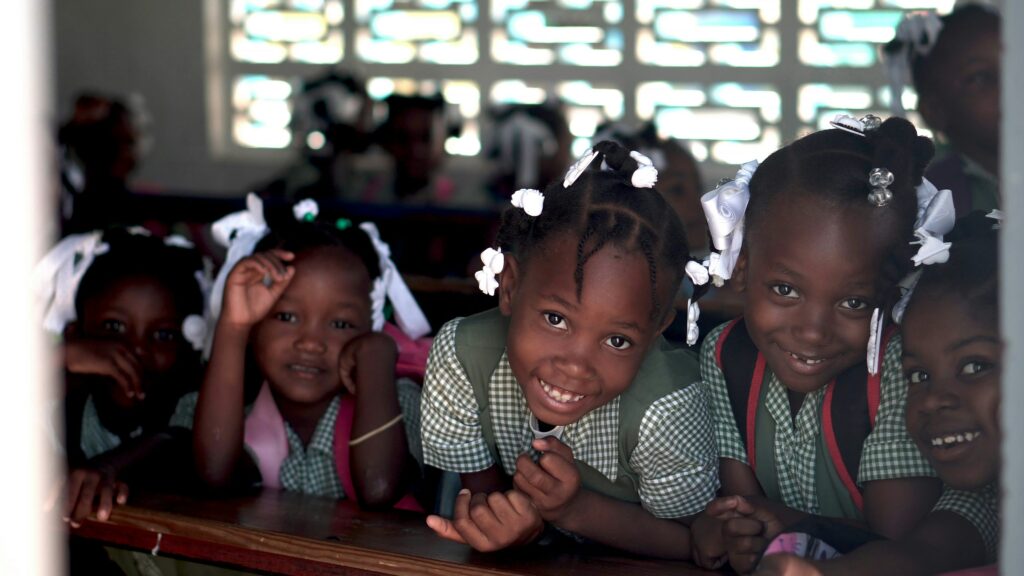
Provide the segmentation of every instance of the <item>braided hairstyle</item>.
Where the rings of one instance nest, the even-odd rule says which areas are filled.
[[[265,215],[270,231],[256,246],[255,251],[259,252],[274,249],[283,249],[297,254],[320,247],[338,247],[348,250],[358,258],[365,266],[371,282],[381,275],[379,258],[370,239],[365,232],[349,220],[342,218],[328,222],[324,217],[313,221],[297,220],[292,213],[290,206],[267,208]]]
[[[196,278],[196,272],[204,272],[204,261],[195,249],[169,245],[161,237],[132,233],[119,227],[104,232],[103,241],[110,246],[109,251],[96,257],[82,279],[75,297],[75,310],[78,318],[82,318],[85,305],[89,300],[103,293],[119,280],[131,277],[151,278],[168,288],[173,295],[176,310],[182,319],[191,314],[203,314],[205,306],[205,297]]]
[[[915,288],[908,307],[913,307],[915,303],[929,300],[930,295],[952,292],[965,300],[974,315],[994,325],[998,325],[998,264],[999,260],[998,231],[993,227],[994,221],[986,217],[983,212],[974,212],[958,220],[955,229],[945,238],[952,243],[949,260],[945,263],[925,266]]]
[[[772,210],[776,208],[782,209],[805,198],[814,198],[839,211],[855,207],[867,207],[874,211],[893,211],[896,215],[899,242],[890,253],[885,265],[884,277],[894,282],[906,272],[910,265],[909,243],[912,239],[917,210],[916,187],[921,184],[925,168],[934,154],[934,147],[930,139],[918,135],[913,125],[902,118],[890,118],[862,137],[839,129],[822,130],[811,134],[773,153],[757,169],[750,182],[750,198],[746,213],[746,243],[755,238],[761,225],[770,219]],[[875,168],[885,168],[893,174],[894,182],[887,187],[893,192],[893,199],[887,206],[873,207],[867,198],[873,187],[869,183],[869,173]]]
[[[683,226],[676,214],[659,193],[652,188],[635,188],[631,182],[631,175],[638,165],[625,148],[611,141],[602,141],[592,147],[598,156],[569,188],[564,188],[561,180],[552,184],[544,191],[544,213],[534,218],[517,208],[509,208],[503,214],[496,242],[503,252],[512,253],[523,266],[534,254],[543,252],[543,246],[550,237],[562,234],[573,234],[577,239],[575,278],[577,299],[581,298],[585,265],[590,258],[604,247],[611,245],[627,251],[640,251],[648,263],[653,318],[660,318],[668,308],[658,295],[659,282],[671,287],[673,296],[682,277],[689,254]],[[601,170],[602,163],[612,170]]]

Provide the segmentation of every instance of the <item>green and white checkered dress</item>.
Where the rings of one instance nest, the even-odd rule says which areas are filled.
[[[717,461],[704,392],[694,375],[678,375],[691,380],[647,407],[640,424],[637,446],[628,457],[628,466],[639,478],[639,496],[643,507],[657,517],[669,518],[682,517],[700,512],[713,497],[718,487]],[[473,387],[456,354],[455,335],[461,319],[456,319],[443,327],[436,337],[429,357],[422,404],[424,458],[426,463],[446,471],[465,473],[480,471],[495,464],[484,435]],[[511,371],[507,357],[503,354],[487,388],[496,446],[502,469],[511,476],[515,471],[515,460],[520,454],[531,451],[530,413],[523,393]],[[619,474],[619,431],[620,396],[584,416],[579,421],[565,426],[562,439],[573,451],[574,457],[614,482]]]
[[[783,504],[810,514],[820,514],[816,472],[818,468],[821,405],[824,397],[824,389],[807,394],[794,420],[791,414],[786,388],[768,368],[765,375],[765,406],[758,414],[767,414],[774,420],[775,432],[774,452]],[[857,479],[859,485],[875,480],[916,477],[935,477],[934,472],[907,433],[905,422],[907,386],[903,376],[901,362],[902,345],[900,335],[893,335],[884,354],[880,403],[873,430],[864,442]],[[708,392],[712,419],[720,456],[749,464],[746,449],[734,418],[725,378],[715,360],[716,343],[725,325],[721,325],[708,334],[702,346],[700,365],[702,381]]]

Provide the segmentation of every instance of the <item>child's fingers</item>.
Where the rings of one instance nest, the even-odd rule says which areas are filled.
[[[141,384],[141,365],[136,356],[126,349],[118,348],[111,356],[114,370],[110,376],[114,378],[128,398],[137,398],[141,399],[145,397]]]
[[[113,508],[115,495],[115,486],[109,484],[105,484],[98,489],[99,501],[96,510],[96,516],[99,521],[107,521]]]
[[[550,475],[527,455],[523,454],[517,459],[516,472],[513,477],[513,484],[520,490],[536,500],[542,498],[553,489],[557,482],[555,478]]]
[[[437,534],[443,538],[463,544],[468,544],[458,531],[450,520],[437,515],[429,515],[426,520],[427,525]]]
[[[756,505],[745,498],[737,497],[737,512],[758,521],[763,525],[762,531],[766,537],[772,538],[783,529],[783,525],[775,514],[765,507]]]
[[[720,520],[735,517],[739,515],[736,510],[737,502],[737,497],[731,496],[727,496],[714,499],[708,506],[705,511],[707,515]]]
[[[527,495],[520,491],[516,490],[512,490],[506,493],[508,504],[512,507],[516,514],[524,517],[535,516],[539,515],[533,502]]]
[[[545,437],[547,438],[535,439],[532,444],[535,449],[544,453],[550,453],[558,456],[570,462],[574,462],[574,456],[571,448],[556,438],[552,437]]]
[[[723,526],[723,533],[726,538],[730,538],[762,535],[764,528],[764,524],[758,520],[746,517],[738,517],[727,520]]]
[[[552,451],[543,454],[538,461],[541,467],[545,471],[558,481],[570,483],[574,483],[578,481],[578,472],[574,463],[570,452],[568,460],[563,454]]]
[[[128,485],[122,482],[116,482],[115,485],[116,488],[115,493],[115,500],[118,505],[122,505],[126,504],[129,494],[129,489]]]
[[[91,474],[86,476],[81,486],[75,506],[70,517],[70,524],[73,528],[77,528],[81,520],[88,517],[92,512],[96,500],[98,483],[98,476]]]
[[[732,566],[733,570],[740,574],[748,574],[756,567],[760,554],[758,553],[742,553],[734,554],[730,553],[729,558],[730,565]]]
[[[356,377],[355,373],[356,365],[356,355],[346,347],[346,349],[343,349],[339,357],[339,375],[343,386],[348,393],[354,395],[356,394]]]
[[[77,504],[84,480],[84,476],[81,471],[75,470],[69,476],[67,482],[67,491],[62,518],[66,521],[70,521],[74,508]]]

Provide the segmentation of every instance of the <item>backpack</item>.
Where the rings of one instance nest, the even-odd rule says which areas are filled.
[[[863,495],[853,476],[859,468],[863,443],[873,429],[880,401],[881,387],[881,371],[877,374],[868,374],[866,363],[859,363],[845,371],[827,385],[822,404],[821,425],[825,443],[834,469],[858,510],[863,511]],[[757,349],[748,332],[744,320],[740,317],[727,324],[715,341],[715,361],[725,378],[733,415],[745,447],[750,467],[757,473],[756,420],[766,368],[765,358]],[[884,354],[895,327],[891,327],[884,333],[880,354]]]

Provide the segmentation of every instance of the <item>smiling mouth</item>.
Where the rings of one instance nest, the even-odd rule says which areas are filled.
[[[969,444],[982,435],[981,430],[964,432],[945,434],[931,438],[929,441],[933,448],[948,448],[964,444]]]
[[[833,357],[813,356],[808,356],[797,354],[779,346],[779,349],[800,365],[811,367],[817,366],[832,358]]]
[[[302,364],[288,364],[287,367],[290,371],[295,372],[301,375],[316,376],[321,374],[325,371],[320,368]]]
[[[577,402],[584,398],[584,395],[574,393],[556,386],[549,384],[543,380],[539,380],[542,389],[548,397],[557,402],[564,404],[569,404]]]

